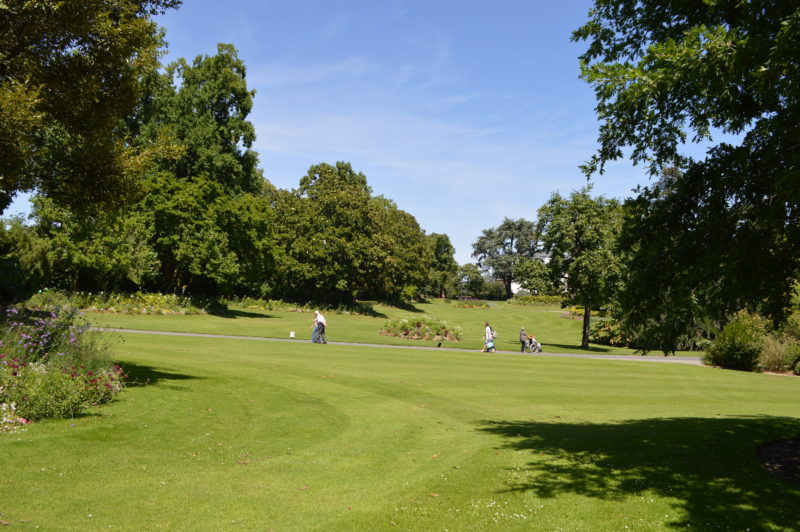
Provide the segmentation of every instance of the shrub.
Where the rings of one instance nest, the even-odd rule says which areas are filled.
[[[299,303],[287,302],[282,300],[262,299],[250,297],[242,297],[229,299],[231,303],[244,308],[264,310],[279,310],[297,312],[312,312],[316,309],[326,313],[350,315],[359,315],[376,316],[380,314],[373,309],[374,302],[362,301],[347,305],[342,304],[338,305],[333,305],[310,302],[304,303]]]
[[[73,416],[86,406],[83,393],[83,386],[81,382],[58,370],[50,371],[44,364],[34,363],[11,369],[0,369],[0,379],[4,393],[3,402],[16,404],[16,412],[19,416],[28,420],[39,420],[52,417],[69,417]]]
[[[798,356],[798,347],[792,339],[785,336],[765,335],[758,359],[758,370],[782,373],[792,371]]]
[[[486,309],[490,308],[489,303],[483,301],[477,300],[472,301],[470,300],[457,300],[451,305],[457,308],[468,309]]]
[[[448,327],[446,322],[432,318],[416,318],[412,320],[404,319],[388,319],[380,333],[383,335],[413,339],[459,341],[461,340],[461,329],[457,327],[452,328]]]
[[[89,324],[75,309],[43,315],[9,308],[6,313],[6,321],[0,342],[0,399],[5,417],[17,416],[31,420],[71,416],[88,407],[109,401],[125,386],[122,368],[111,366],[108,360],[109,336],[89,329]]]
[[[563,298],[561,296],[545,295],[524,295],[522,296],[518,296],[508,300],[508,303],[513,305],[532,306],[560,306],[561,302]]]
[[[584,307],[578,306],[570,306],[563,312],[561,316],[568,319],[583,320],[584,316]],[[607,313],[603,310],[590,310],[590,317],[605,317]]]
[[[766,330],[763,320],[759,317],[745,312],[740,312],[733,320],[724,327],[715,340],[705,352],[704,363],[735,370],[753,371],[759,368],[759,357],[763,347]]]
[[[623,330],[618,321],[610,319],[609,320],[597,321],[591,325],[590,330],[589,339],[591,343],[602,345],[626,347],[635,347],[633,338],[629,337]]]
[[[787,350],[788,354],[788,358],[790,359],[789,368],[795,375],[800,375],[800,345],[796,342],[792,342],[792,345],[789,346]]]
[[[137,292],[132,294],[79,292],[66,292],[45,289],[34,295],[25,302],[25,307],[35,310],[52,311],[59,309],[80,309],[92,312],[102,312],[140,314],[158,314],[162,315],[185,314],[202,314],[223,310],[227,307],[214,298],[192,298],[173,294],[145,293]]]

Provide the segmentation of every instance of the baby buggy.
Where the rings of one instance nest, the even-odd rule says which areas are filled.
[[[485,343],[482,352],[492,352],[492,353],[496,352],[496,350],[493,339],[489,339],[485,341]]]
[[[542,348],[540,343],[532,336],[529,336],[526,348],[526,351],[530,353],[542,352]]]

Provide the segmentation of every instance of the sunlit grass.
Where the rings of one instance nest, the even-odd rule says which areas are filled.
[[[379,316],[364,316],[337,314],[327,315],[328,325],[327,335],[330,341],[398,345],[438,346],[438,341],[412,340],[382,336],[380,332],[388,318],[432,317],[462,329],[462,340],[458,342],[443,342],[443,347],[477,350],[482,347],[485,321],[489,321],[499,335],[496,342],[498,350],[520,351],[519,331],[523,326],[527,332],[534,333],[547,352],[584,353],[633,354],[634,350],[594,345],[588,350],[580,349],[582,321],[562,318],[560,307],[526,307],[491,301],[489,309],[465,309],[437,300],[431,302],[414,305],[413,311],[382,305],[374,306]],[[288,338],[293,331],[296,339],[310,339],[313,314],[309,312],[296,312],[232,307],[229,312],[219,315],[177,315],[171,316],[116,314],[89,314],[92,321],[99,326],[136,329],[279,338]]]
[[[755,459],[755,447],[763,441],[800,436],[797,405],[800,379],[725,371],[693,366],[479,354],[200,338],[126,335],[117,355],[135,382],[117,401],[82,418],[35,423],[23,433],[0,438],[0,519],[22,529],[67,530],[488,530],[670,530],[674,528],[788,530],[800,528],[800,488],[769,476]]]

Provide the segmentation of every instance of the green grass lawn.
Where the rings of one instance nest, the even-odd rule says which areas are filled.
[[[800,530],[800,487],[770,476],[756,460],[756,445],[770,440],[800,437],[800,379],[673,364],[381,348],[127,334],[116,352],[135,382],[116,401],[79,418],[36,423],[22,433],[0,436],[0,519],[19,530],[527,530]],[[261,317],[228,318],[250,328],[239,333],[287,329]],[[174,327],[173,317],[152,321],[147,327],[168,323]],[[338,338],[337,317],[332,317],[331,335]]]
[[[328,325],[328,339],[332,341],[397,345],[435,346],[438,342],[387,337],[378,334],[388,318],[412,318],[416,316],[434,317],[463,329],[463,339],[459,342],[445,342],[443,346],[476,350],[483,346],[484,322],[489,321],[498,333],[496,344],[499,350],[519,351],[519,331],[521,327],[535,334],[545,351],[564,353],[587,353],[632,354],[634,350],[596,345],[587,350],[580,348],[582,321],[562,318],[560,307],[527,307],[492,301],[489,309],[465,309],[437,300],[431,302],[414,305],[413,311],[382,305],[375,305],[378,317],[337,314],[326,314]],[[297,338],[310,339],[312,312],[296,312],[232,307],[228,312],[218,315],[176,315],[167,317],[156,315],[107,314],[89,314],[90,319],[98,326],[149,330],[287,338],[292,330]]]

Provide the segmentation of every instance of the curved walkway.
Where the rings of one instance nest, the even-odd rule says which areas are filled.
[[[700,358],[695,356],[669,356],[653,355],[649,356],[557,353],[544,352],[533,355],[528,353],[522,353],[515,351],[498,351],[498,353],[526,356],[542,356],[566,358],[613,360],[628,361],[636,361],[660,363],[674,363],[698,366],[702,366]],[[298,343],[309,343],[309,340],[272,338],[215,334],[160,331],[113,328],[97,328],[95,330],[125,333],[210,338]],[[425,350],[436,351],[469,352],[469,349],[441,347],[412,346],[343,342],[328,342],[329,345],[341,345],[363,347]]]

